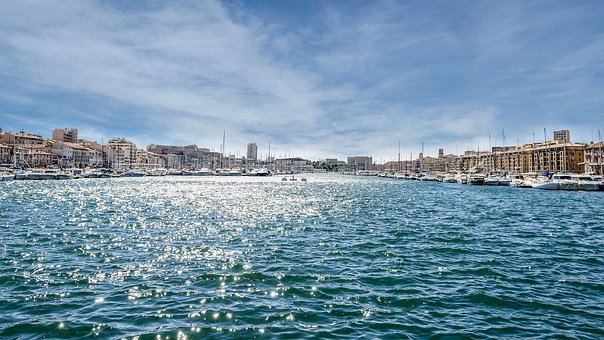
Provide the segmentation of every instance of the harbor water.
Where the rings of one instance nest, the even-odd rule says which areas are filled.
[[[155,177],[53,181],[16,181],[0,183],[0,338],[157,338],[315,338],[419,338],[444,336],[478,338],[604,338],[604,193],[525,190],[507,187],[470,186],[369,177],[318,175],[307,175],[308,181],[281,181],[281,177]]]

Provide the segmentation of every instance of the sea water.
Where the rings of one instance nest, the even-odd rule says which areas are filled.
[[[132,338],[223,338],[240,337],[421,338],[439,336],[486,338],[564,337],[604,338],[604,192],[543,191],[505,187],[485,187],[338,175],[307,175],[308,181],[281,181],[281,177],[159,177],[49,181],[16,181],[0,183],[0,338]]]

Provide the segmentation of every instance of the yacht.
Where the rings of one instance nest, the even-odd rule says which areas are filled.
[[[514,174],[516,175],[512,175],[510,186],[513,187],[528,188],[532,188],[532,183],[531,174]]]
[[[558,189],[561,190],[578,190],[579,186],[577,181],[573,180],[570,174],[566,174],[559,173],[552,175],[552,181],[557,183],[558,185]]]
[[[454,176],[450,175],[446,175],[442,180],[443,183],[457,183],[457,181]]]
[[[0,172],[0,181],[9,181],[14,179],[15,178],[15,174],[9,171],[2,171],[4,172]]]
[[[30,171],[27,177],[28,179],[35,180],[40,180],[44,179],[44,171],[40,169],[34,169]]]
[[[239,176],[241,175],[241,171],[238,169],[232,169],[228,171],[228,176]]]
[[[510,186],[512,180],[506,177],[500,177],[498,180],[498,185],[501,186]]]
[[[18,180],[25,180],[29,178],[30,171],[24,170],[18,170],[15,174],[15,179]]]
[[[485,176],[482,174],[475,173],[477,174],[472,174],[468,175],[467,182],[468,184],[473,185],[481,185],[485,184]]]
[[[571,179],[577,182],[578,186],[578,190],[592,191],[596,191],[599,190],[599,182],[593,180],[592,176],[582,174],[578,174],[576,175],[571,175]]]
[[[50,169],[42,172],[40,176],[42,180],[49,180],[58,179],[59,171],[54,169]]]
[[[262,168],[257,170],[257,176],[261,176],[266,177],[264,176],[269,176],[271,175],[269,171],[265,168]]]
[[[531,184],[532,188],[536,189],[547,190],[558,190],[559,186],[559,184],[558,183],[551,180],[546,177],[538,177],[532,181]]]
[[[123,177],[143,177],[147,175],[145,171],[144,171],[133,169],[130,170],[122,174]]]
[[[69,179],[73,179],[74,177],[74,175],[73,174],[66,171],[56,171],[54,174],[54,179],[64,180]]]
[[[489,176],[484,178],[484,185],[497,186],[499,185],[499,178],[497,177],[493,177]]]

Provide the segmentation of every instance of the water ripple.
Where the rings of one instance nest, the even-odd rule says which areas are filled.
[[[0,338],[142,337],[181,338],[267,337],[398,338],[435,337],[493,338],[502,337],[553,337],[604,338],[601,322],[604,317],[604,218],[601,213],[604,197],[601,193],[536,191],[496,187],[479,187],[358,177],[311,175],[308,182],[281,182],[279,178],[207,178],[177,177],[0,183]]]

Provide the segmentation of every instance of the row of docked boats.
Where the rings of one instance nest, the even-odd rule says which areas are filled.
[[[56,169],[52,168],[46,169],[18,169],[0,168],[0,181],[25,180],[61,180],[85,178],[105,178],[128,177],[163,176],[169,175],[184,176],[269,176],[272,174],[266,169],[254,169],[248,172],[237,169],[220,169],[215,171],[205,168],[194,170],[181,170],[173,169],[171,170],[159,168],[149,169],[134,169],[124,170],[102,169]]]
[[[595,191],[604,190],[604,182],[602,176],[594,176],[586,174],[573,174],[557,173],[550,175],[528,173],[528,174],[515,175],[510,185],[516,187],[527,188],[531,188],[543,190],[567,190],[574,191],[578,190],[587,191]]]
[[[472,172],[468,173],[435,173],[381,173],[377,176],[409,180],[430,181],[436,181],[446,183],[454,183],[474,185],[503,186],[507,186],[525,188],[531,188],[543,190],[574,190],[593,191],[604,190],[604,181],[602,176],[595,176],[587,174],[573,174],[557,173],[553,174],[541,173],[530,173],[507,175],[509,174],[487,174]]]

